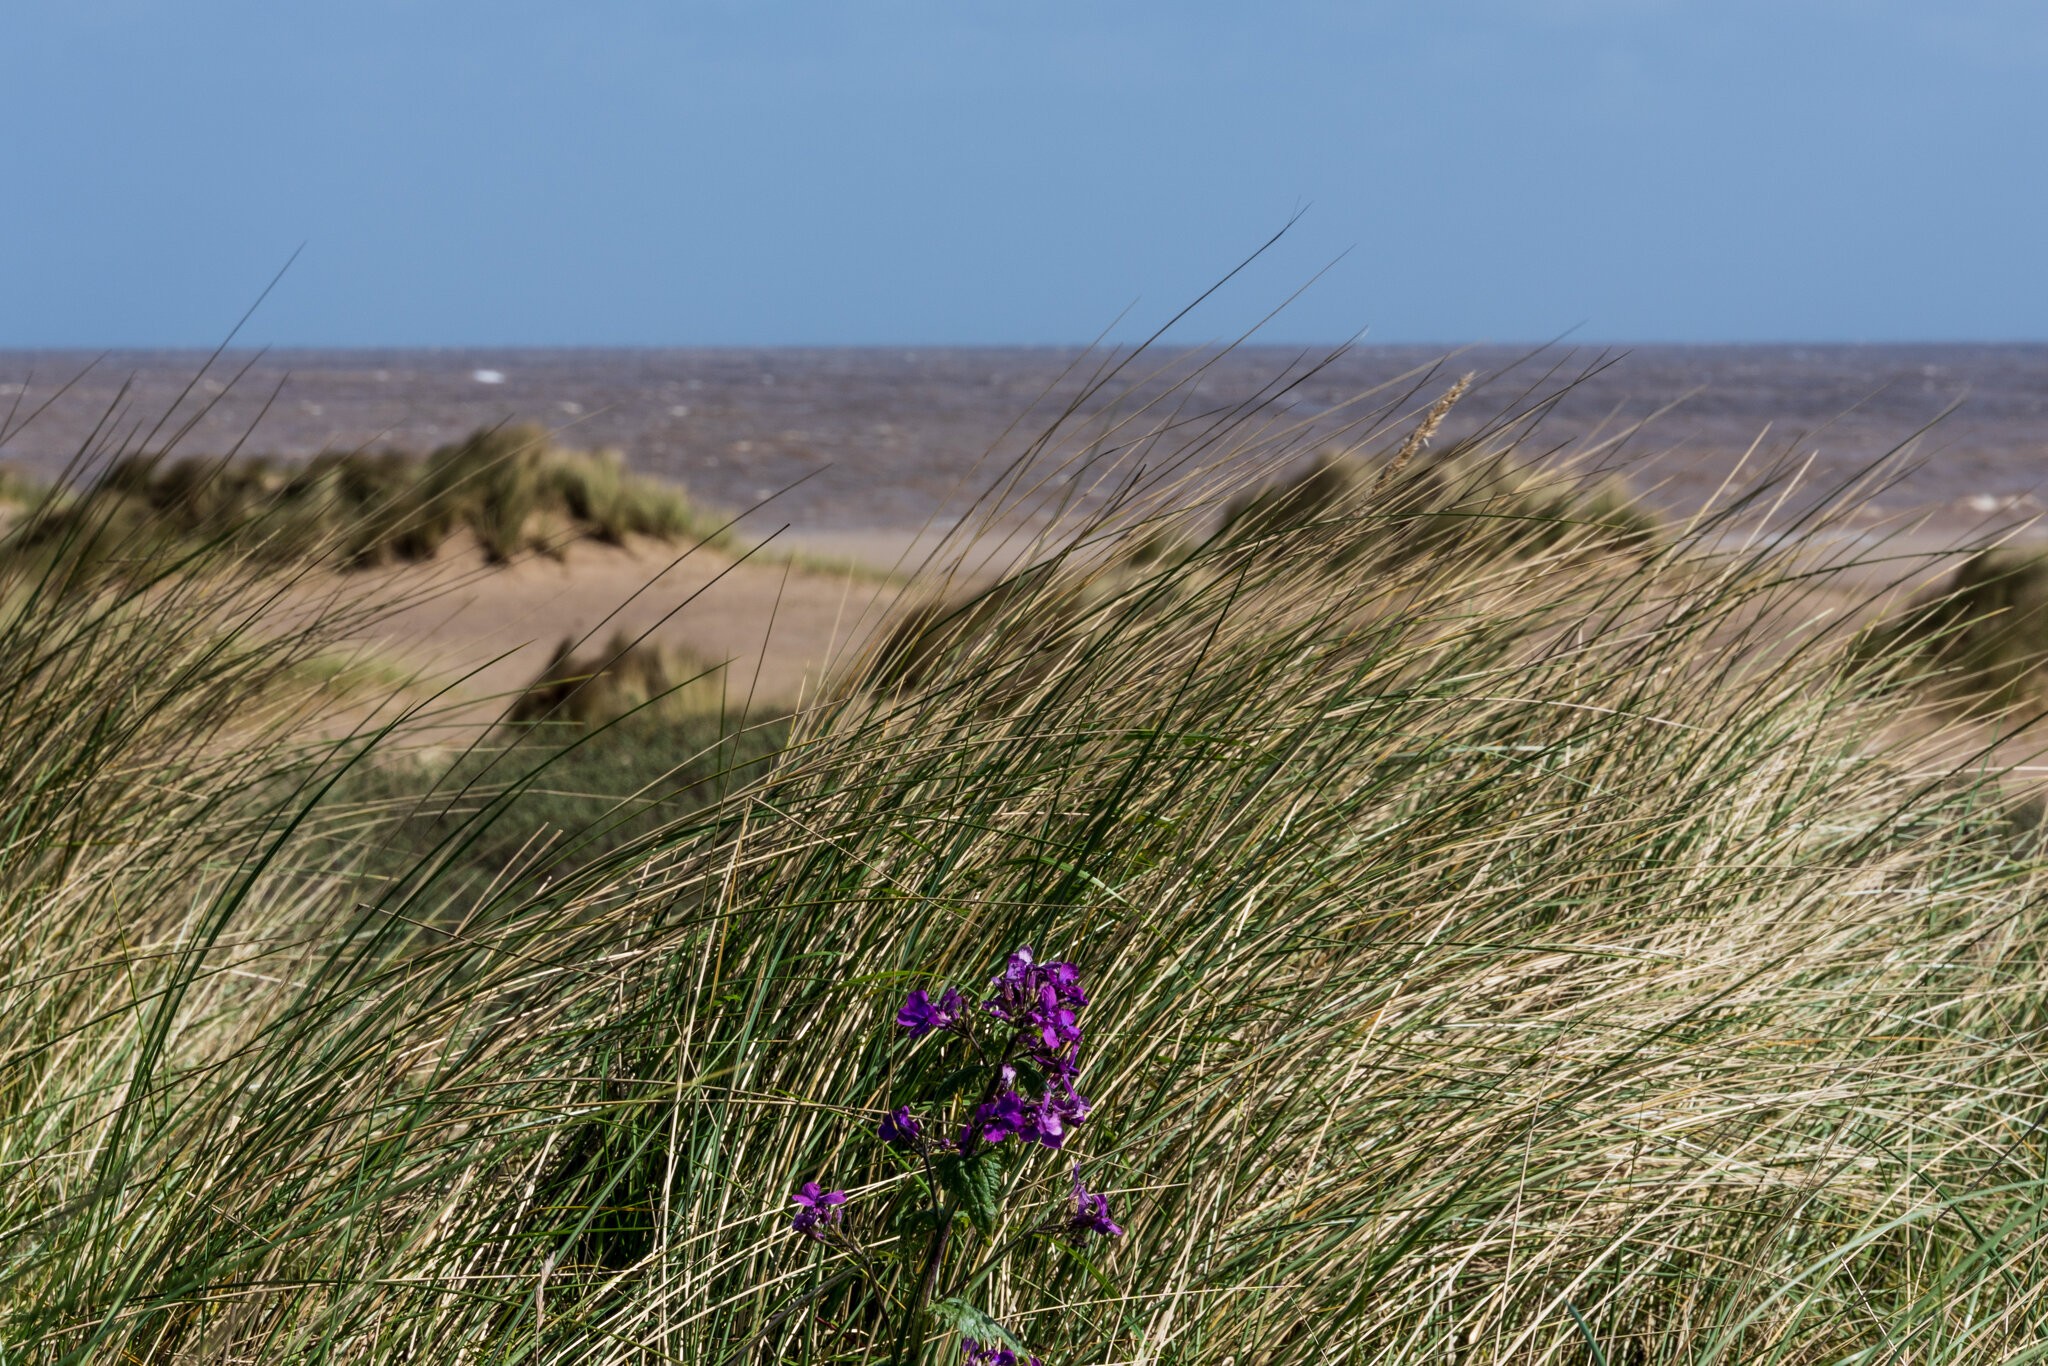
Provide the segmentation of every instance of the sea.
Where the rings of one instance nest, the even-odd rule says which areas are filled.
[[[1047,348],[627,349],[472,348],[231,351],[0,351],[0,460],[41,476],[82,476],[121,451],[267,454],[297,460],[322,451],[387,446],[421,450],[509,420],[540,423],[568,446],[618,449],[633,469],[680,481],[700,500],[804,535],[913,529],[957,512],[999,481],[1083,500],[1134,479],[1183,498],[1326,449],[1388,447],[1461,375],[1474,381],[1435,439],[1511,434],[1530,456],[1618,466],[1646,496],[1676,510],[1705,503],[1750,480],[1777,477],[1795,505],[1852,495],[1874,516],[1908,514],[1953,530],[2030,518],[2048,508],[2048,344],[1892,344],[1880,345],[1674,345],[1439,348],[1383,345],[1127,351]]]

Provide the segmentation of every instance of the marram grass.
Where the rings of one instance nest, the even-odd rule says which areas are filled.
[[[2048,557],[2038,545],[2002,544],[1975,551],[1952,568],[1942,581],[1919,592],[1902,611],[1872,625],[1863,648],[1875,654],[1909,654],[1920,658],[1926,682],[1967,710],[1983,714],[2038,716],[2043,695],[2043,665],[2048,662]]]
[[[353,568],[433,559],[450,543],[477,547],[491,564],[534,552],[555,553],[579,539],[619,544],[631,536],[722,541],[720,521],[693,505],[678,486],[628,473],[616,451],[586,452],[557,446],[540,427],[514,425],[483,429],[421,455],[395,450],[334,451],[294,464],[270,458],[138,453],[114,459],[82,493],[48,496],[0,471],[0,500],[26,507],[8,539],[17,574],[40,567],[86,585],[152,571],[173,557],[201,558],[231,552],[261,563],[335,562]]]
[[[2048,920],[2038,854],[1992,779],[1933,761],[1809,572],[1748,552],[1713,518],[1607,552],[1585,528],[1506,556],[1467,557],[1448,534],[1386,549],[1405,507],[1367,498],[1245,538],[1108,517],[884,692],[853,686],[797,718],[778,764],[743,788],[584,861],[473,877],[492,804],[385,880],[363,851],[365,818],[323,785],[358,751],[295,757],[234,720],[233,690],[287,642],[213,654],[214,616],[11,614],[6,755],[9,934],[0,950],[0,1349],[8,1362],[806,1362],[884,1360],[891,1346],[820,1249],[789,1231],[790,1193],[829,1173],[854,1230],[890,1172],[861,1137],[934,1054],[895,1048],[887,1024],[907,986],[983,980],[1019,942],[1085,965],[1093,995],[1084,1078],[1100,1112],[1077,1140],[1128,1233],[1089,1265],[1033,1242],[974,1291],[1049,1362],[1992,1362],[2048,1356],[2048,1174],[2043,1151]],[[1539,515],[1477,498],[1456,511],[1479,521]],[[1123,555],[1164,527],[1191,551]],[[934,1335],[927,1359],[958,1360],[958,1341]]]

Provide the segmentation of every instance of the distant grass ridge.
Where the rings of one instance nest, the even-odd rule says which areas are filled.
[[[1346,555],[1372,557],[1388,562],[1446,552],[1485,559],[1508,555],[1536,555],[1563,549],[1585,553],[1653,553],[1663,536],[1661,520],[1639,502],[1622,477],[1611,473],[1594,478],[1567,469],[1548,468],[1481,450],[1454,450],[1417,459],[1398,450],[1377,460],[1342,454],[1321,456],[1304,471],[1237,500],[1226,510],[1219,536],[1242,544],[1326,525]],[[1363,518],[1378,525],[1374,536],[1358,536],[1354,527]]]
[[[2040,713],[2048,697],[2048,550],[2037,545],[2003,545],[1975,552],[1962,561],[1941,582],[1917,594],[1907,607],[1870,627],[1863,649],[1875,659],[1910,657],[1918,663],[1910,675],[1927,690],[1978,714]]]
[[[1667,546],[1667,529],[1618,473],[1539,464],[1477,441],[1428,452],[1426,443],[1467,386],[1461,380],[1423,414],[1416,428],[1384,449],[1323,450],[1312,461],[1229,500],[1211,528],[1197,514],[1170,518],[1121,536],[1091,557],[1064,564],[1058,555],[965,593],[919,603],[900,617],[882,643],[864,685],[894,690],[922,684],[950,661],[955,667],[1001,637],[1013,646],[1027,636],[1048,665],[1062,658],[1060,646],[1104,605],[1145,584],[1147,610],[1167,615],[1220,579],[1242,576],[1252,565],[1304,575],[1333,594],[1351,576],[1402,576],[1417,563],[1439,574],[1454,566],[1480,584],[1505,560],[1646,559]]]
[[[578,539],[618,544],[633,536],[708,541],[722,540],[720,525],[673,484],[631,474],[616,452],[573,450],[556,445],[540,427],[514,425],[485,429],[421,455],[392,450],[329,452],[295,464],[273,458],[135,455],[116,460],[84,491],[36,504],[11,538],[15,558],[59,560],[86,574],[160,559],[166,550],[220,546],[264,563],[332,560],[351,569],[432,559],[458,535],[466,535],[493,564],[527,553],[556,553]]]

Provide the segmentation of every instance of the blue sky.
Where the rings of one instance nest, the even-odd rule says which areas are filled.
[[[1157,324],[1302,210],[1294,229],[1180,335],[1227,337],[1336,263],[1266,330],[1270,340],[1518,341],[1571,331],[1584,340],[1987,340],[2048,338],[2048,5],[2038,0],[926,0],[309,0],[67,0],[18,8],[6,22],[9,76],[1,85],[0,346],[180,345],[215,341],[296,248],[304,249],[244,336],[277,345],[1068,343]]]

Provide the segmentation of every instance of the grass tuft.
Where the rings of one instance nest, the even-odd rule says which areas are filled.
[[[628,473],[616,452],[583,452],[558,447],[536,426],[507,426],[482,430],[420,456],[391,450],[324,453],[296,466],[266,457],[234,458],[132,455],[113,461],[94,485],[60,505],[49,505],[15,530],[8,552],[20,564],[53,563],[84,584],[181,552],[196,555],[218,545],[268,564],[330,560],[354,568],[432,559],[459,535],[466,535],[493,564],[530,552],[557,553],[578,539],[619,545],[632,536],[720,543],[721,528],[674,486]]]
[[[668,715],[722,711],[724,699],[724,663],[708,664],[677,645],[635,639],[618,631],[602,648],[580,656],[572,639],[561,640],[549,663],[508,710],[508,722],[516,726],[555,723],[580,727],[604,724],[651,705]]]
[[[1143,523],[1091,557],[1047,560],[954,597],[921,601],[902,614],[885,638],[864,684],[891,691],[916,686],[981,651],[990,635],[1031,638],[1038,653],[1055,660],[1080,623],[1105,601],[1125,598],[1141,586],[1149,612],[1172,613],[1189,595],[1245,570],[1245,558],[1273,550],[1278,563],[1321,579],[1334,594],[1342,580],[1360,572],[1396,572],[1420,563],[1440,573],[1453,568],[1482,584],[1504,558],[1654,555],[1667,541],[1660,518],[1643,507],[1620,475],[1528,466],[1508,454],[1467,448],[1415,459],[1465,386],[1462,380],[1431,408],[1395,450],[1379,458],[1324,454],[1303,468],[1230,501],[1216,528],[1203,535],[1190,515]]]
[[[2043,665],[2048,662],[2048,552],[2039,547],[2010,545],[1979,551],[1960,562],[1942,583],[1919,594],[1904,612],[1871,627],[1864,648],[1876,658],[1914,657],[1913,676],[1932,685],[1934,691],[1984,715],[2038,706],[2043,696]]]
[[[1378,462],[1345,455],[1323,455],[1305,470],[1239,500],[1226,510],[1220,536],[1247,545],[1284,535],[1293,540],[1322,526],[1333,530],[1348,554],[1394,563],[1429,555],[1460,554],[1479,560],[1554,552],[1650,554],[1664,541],[1660,519],[1643,507],[1619,475],[1590,478],[1573,470],[1527,465],[1499,453],[1457,449],[1412,461],[1400,453]],[[1376,535],[1357,536],[1354,525],[1363,517],[1375,523]]]

